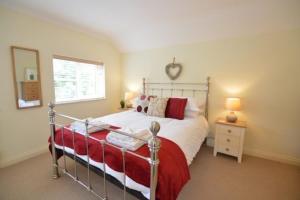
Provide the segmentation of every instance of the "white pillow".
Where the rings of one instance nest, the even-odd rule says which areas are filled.
[[[130,100],[130,104],[131,102],[134,109],[135,108],[138,106],[138,100],[139,102],[140,95],[134,98],[135,99]]]
[[[205,109],[205,101],[204,99],[200,100],[202,99],[197,99],[194,97],[169,97],[172,98],[182,98],[182,99],[186,98],[187,100],[187,104],[185,110],[186,111],[195,111],[200,113],[204,113]]]
[[[187,118],[185,117],[191,118],[195,118],[197,117],[202,113],[198,111],[185,110],[184,117]]]

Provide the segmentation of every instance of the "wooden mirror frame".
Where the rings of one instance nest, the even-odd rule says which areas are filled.
[[[11,46],[11,50],[13,74],[14,87],[15,93],[15,101],[17,109],[25,109],[29,108],[42,107],[43,105],[42,93],[41,88],[40,68],[39,53],[40,52],[36,49],[27,48],[23,47],[15,46]],[[19,104],[18,87],[17,83],[16,70],[16,66],[14,50],[18,50],[16,49],[22,50],[35,52],[36,54],[37,73],[37,80],[39,83],[39,93],[40,97],[39,102],[40,100],[40,105],[28,106],[24,107],[20,107]]]

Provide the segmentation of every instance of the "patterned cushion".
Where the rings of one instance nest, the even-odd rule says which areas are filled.
[[[136,103],[136,111],[139,112],[143,113],[147,113],[149,103],[151,98],[153,98],[156,96],[152,96],[140,95],[137,100]]]
[[[147,115],[151,116],[164,117],[165,117],[165,112],[168,100],[168,98],[151,98],[150,101],[148,108]]]

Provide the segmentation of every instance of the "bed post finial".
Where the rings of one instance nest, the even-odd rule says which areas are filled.
[[[150,200],[155,200],[156,198],[156,192],[158,173],[158,165],[159,163],[158,152],[160,148],[160,143],[161,143],[159,138],[157,138],[157,135],[160,129],[160,125],[158,122],[154,121],[151,123],[150,130],[152,134],[152,138],[149,140],[148,145],[150,152],[150,157],[151,157],[149,161],[151,166],[150,188]]]
[[[145,96],[146,90],[146,79],[145,78],[141,79],[143,80],[143,93]]]
[[[55,130],[55,112],[54,110],[55,104],[51,102],[50,101],[48,105],[49,109],[48,113],[49,117],[49,123],[50,127],[51,141],[52,159],[52,170],[53,168],[52,178],[55,179],[59,177],[58,166],[56,151],[54,140]]]
[[[154,121],[152,121],[150,129],[151,132],[153,137],[156,137],[160,129],[160,124],[158,122]]]

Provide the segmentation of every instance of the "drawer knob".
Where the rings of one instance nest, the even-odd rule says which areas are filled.
[[[225,140],[228,142],[232,141],[228,138]]]
[[[224,149],[227,151],[229,151],[229,148]]]
[[[231,131],[232,130],[228,129],[228,133],[231,133]]]

